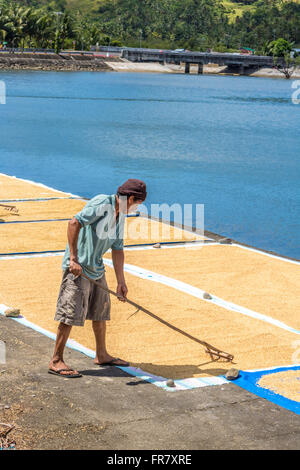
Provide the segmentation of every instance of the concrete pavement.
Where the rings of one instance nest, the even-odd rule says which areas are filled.
[[[117,450],[126,449],[134,450],[145,449],[167,450],[224,449],[300,449],[300,416],[258,397],[232,384],[213,386],[179,392],[168,393],[149,383],[128,375],[118,368],[108,367],[95,367],[91,359],[78,352],[67,349],[65,357],[67,364],[78,369],[84,376],[79,379],[65,379],[48,374],[48,363],[54,344],[52,340],[10,319],[0,316],[0,339],[6,342],[7,354],[6,364],[0,364],[0,422],[13,421],[18,428],[11,433],[19,449],[101,449]]]

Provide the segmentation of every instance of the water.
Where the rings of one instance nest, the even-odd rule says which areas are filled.
[[[300,106],[292,103],[292,80],[214,75],[209,76],[127,73],[10,71],[0,73],[0,79],[5,81],[7,90],[7,105],[0,105],[1,128],[0,143],[0,172],[38,181],[62,190],[90,197],[100,193],[113,193],[120,184],[130,177],[144,179],[148,186],[147,204],[156,203],[205,204],[205,229],[231,237],[248,244],[300,259],[299,235],[300,231],[299,213],[300,199],[299,122]]]

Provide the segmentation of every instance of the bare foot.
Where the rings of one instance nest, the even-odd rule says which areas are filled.
[[[63,360],[55,361],[51,360],[49,364],[49,369],[52,370],[56,372],[61,369],[67,369],[69,370],[59,372],[62,375],[75,375],[80,374],[76,370],[71,368],[65,364]]]

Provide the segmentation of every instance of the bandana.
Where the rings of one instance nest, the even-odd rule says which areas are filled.
[[[146,198],[147,193],[146,190],[146,185],[143,181],[136,179],[128,179],[124,184],[120,186],[117,190],[120,195],[132,195],[137,199],[144,201]]]

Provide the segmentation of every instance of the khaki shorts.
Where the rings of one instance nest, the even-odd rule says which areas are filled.
[[[58,297],[54,320],[73,326],[83,326],[86,319],[96,321],[110,320],[110,295],[102,289],[97,287],[87,279],[81,276],[77,277],[68,270],[64,270],[63,276]],[[106,281],[105,274],[101,278],[96,281],[100,286],[108,288]]]

